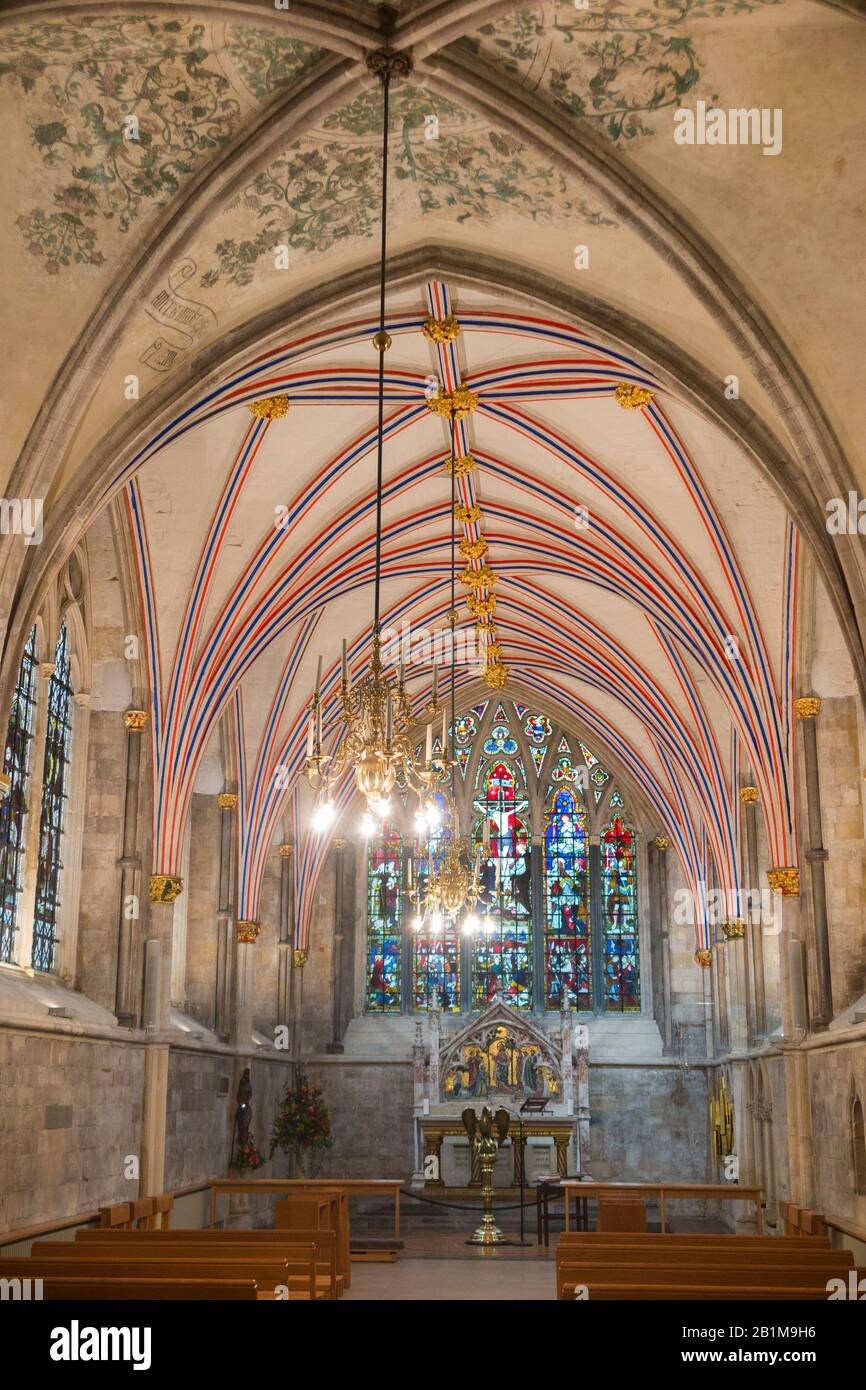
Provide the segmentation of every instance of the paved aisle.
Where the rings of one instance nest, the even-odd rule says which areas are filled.
[[[547,1260],[532,1264],[527,1261],[482,1259],[399,1259],[394,1264],[354,1263],[352,1269],[352,1286],[342,1301],[407,1300],[411,1301],[476,1300],[550,1301],[555,1299],[555,1268],[553,1262]]]

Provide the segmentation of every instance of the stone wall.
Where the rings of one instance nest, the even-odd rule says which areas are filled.
[[[597,1181],[660,1181],[707,1182],[709,1118],[706,1070],[701,1068],[589,1065],[590,1147],[588,1170]]]
[[[123,819],[127,735],[121,716],[116,712],[93,709],[90,715],[84,829],[82,841],[77,987],[91,999],[113,1012],[115,1006],[120,875],[116,862],[122,853]]]
[[[331,1112],[334,1147],[324,1153],[318,1172],[320,1176],[393,1177],[408,1179],[414,1167],[412,1113],[413,1103],[411,1062],[363,1063],[335,1058],[329,1062],[319,1059],[305,1063],[304,1069],[310,1081],[319,1087]]]
[[[852,1084],[856,1087],[862,1104],[866,1105],[866,1047],[862,1043],[845,1046],[812,1049],[808,1055],[814,1164],[814,1202],[817,1210],[835,1214],[866,1227],[866,1195],[857,1195],[854,1190],[853,1153],[849,1123]]]
[[[124,1159],[139,1152],[144,1054],[142,1047],[116,1042],[4,1031],[0,1031],[0,1229],[5,1230],[67,1216],[138,1196],[138,1183],[124,1178]]]
[[[851,698],[823,699],[816,727],[818,747],[824,843],[829,852],[826,874],[834,1012],[842,1011],[866,991],[866,845],[864,841],[864,818],[862,770],[856,700]],[[809,874],[804,860],[803,880],[808,892]]]
[[[292,1070],[285,1060],[248,1058],[209,1054],[191,1049],[173,1048],[170,1054],[166,1138],[166,1190],[187,1187],[216,1176],[229,1176],[229,1163],[238,1083],[244,1066],[250,1065],[253,1091],[253,1118],[251,1130],[258,1147],[267,1160],[271,1129],[280,1096]],[[262,1172],[262,1176],[285,1176],[287,1160],[280,1154]],[[228,1078],[228,1089],[220,1094],[220,1078]]]
[[[194,794],[191,803],[191,825],[188,882],[185,886],[188,896],[187,916],[186,1003],[190,1015],[213,1030],[215,1002],[218,897],[219,891],[219,810],[214,796]]]

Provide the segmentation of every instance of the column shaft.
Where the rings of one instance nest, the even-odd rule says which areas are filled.
[[[143,720],[126,723],[126,768],[121,856],[117,862],[119,871],[119,894],[118,948],[115,998],[115,1012],[119,1022],[129,1027],[135,1026],[138,1010],[136,968],[138,925],[141,919],[141,859],[138,849],[138,832]],[[132,911],[137,900],[138,912]]]
[[[801,717],[804,743],[804,757],[809,844],[805,857],[809,863],[815,938],[818,995],[817,1006],[812,1015],[813,1024],[825,1028],[833,1016],[832,991],[825,866],[828,856],[822,842],[822,824],[820,784],[815,717]]]

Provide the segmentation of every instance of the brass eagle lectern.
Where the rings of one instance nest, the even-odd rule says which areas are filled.
[[[501,1108],[494,1112],[490,1106],[483,1106],[480,1117],[472,1106],[465,1108],[462,1113],[462,1121],[469,1138],[472,1149],[477,1156],[482,1178],[481,1194],[484,1208],[484,1213],[481,1222],[467,1244],[491,1245],[503,1242],[505,1238],[493,1221],[493,1192],[492,1177],[497,1150],[507,1139],[509,1127],[509,1113]]]

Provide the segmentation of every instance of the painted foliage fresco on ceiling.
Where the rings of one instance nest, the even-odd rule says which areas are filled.
[[[371,236],[379,219],[381,144],[381,99],[377,88],[359,95],[254,178],[226,211],[230,214],[242,207],[253,220],[251,235],[226,237],[215,246],[213,264],[205,271],[201,283],[208,287],[220,280],[240,285],[251,281],[257,262],[279,243],[304,252],[322,252],[352,236]],[[534,220],[566,217],[609,226],[617,224],[576,194],[574,183],[511,136],[490,129],[489,124],[457,105],[416,85],[402,84],[392,92],[392,177],[399,184],[394,198],[412,213],[445,213],[459,222],[488,219],[509,209]]]
[[[54,276],[73,264],[99,266],[106,260],[101,238],[109,229],[127,233],[147,209],[158,207],[174,196],[197,165],[229,141],[247,111],[317,62],[324,52],[270,31],[179,18],[156,18],[145,15],[95,14],[82,19],[9,26],[0,29],[0,80],[23,98],[33,149],[41,162],[42,200],[21,210],[15,220],[28,250]]]
[[[568,115],[587,120],[615,144],[657,133],[657,113],[682,105],[697,86],[706,82],[706,21],[746,15],[781,4],[783,0],[656,0],[641,6],[609,0],[579,8],[565,0],[508,13],[459,43],[498,62],[528,90],[540,90]],[[702,85],[700,95],[713,104],[720,100],[719,93],[709,91]]]

